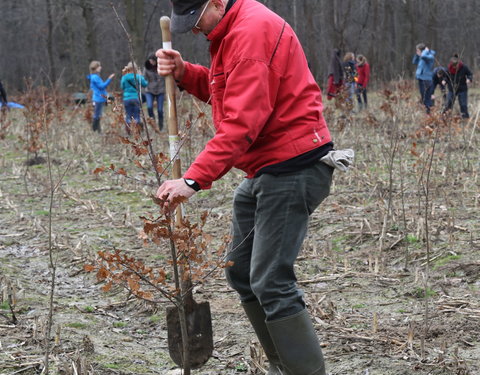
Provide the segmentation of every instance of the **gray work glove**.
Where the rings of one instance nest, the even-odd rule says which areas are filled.
[[[354,151],[351,149],[340,150],[330,151],[323,157],[320,160],[326,164],[334,168],[344,172],[347,172],[349,168],[353,163],[354,155]]]

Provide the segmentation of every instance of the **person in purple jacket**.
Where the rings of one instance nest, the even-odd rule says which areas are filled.
[[[90,88],[93,93],[92,99],[94,107],[94,111],[92,127],[93,131],[101,132],[100,124],[100,120],[102,116],[103,107],[107,100],[108,96],[106,89],[115,75],[113,73],[109,76],[107,80],[103,81],[100,74],[102,67],[100,62],[95,60],[90,63],[89,67],[90,73],[87,77],[90,82]]]

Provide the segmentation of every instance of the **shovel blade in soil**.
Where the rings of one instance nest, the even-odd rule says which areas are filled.
[[[191,310],[186,312],[190,352],[190,366],[192,369],[197,368],[206,363],[211,356],[213,351],[213,337],[210,307],[208,301],[203,303],[195,304]],[[179,366],[183,368],[183,352],[181,332],[178,309],[175,307],[169,307],[167,310],[167,322],[168,340],[169,354],[173,361]]]

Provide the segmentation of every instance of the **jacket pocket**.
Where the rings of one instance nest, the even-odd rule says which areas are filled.
[[[224,97],[225,93],[226,83],[224,72],[219,74],[214,75],[210,83],[211,84],[212,106],[212,113],[215,126],[218,127],[218,126],[224,117],[223,106]]]

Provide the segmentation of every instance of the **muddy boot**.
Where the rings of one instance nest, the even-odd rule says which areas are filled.
[[[273,321],[267,321],[266,324],[271,338],[274,343],[283,367],[283,375],[326,375],[325,366],[321,348],[308,312],[304,310],[294,315]]]
[[[269,361],[270,367],[267,375],[279,375],[283,374],[281,371],[281,363],[265,323],[266,316],[264,311],[258,301],[253,301],[255,302],[243,303],[242,304],[248,318],[252,325]]]
[[[101,132],[100,123],[100,119],[93,119],[92,127],[93,131],[96,131],[100,133]]]

